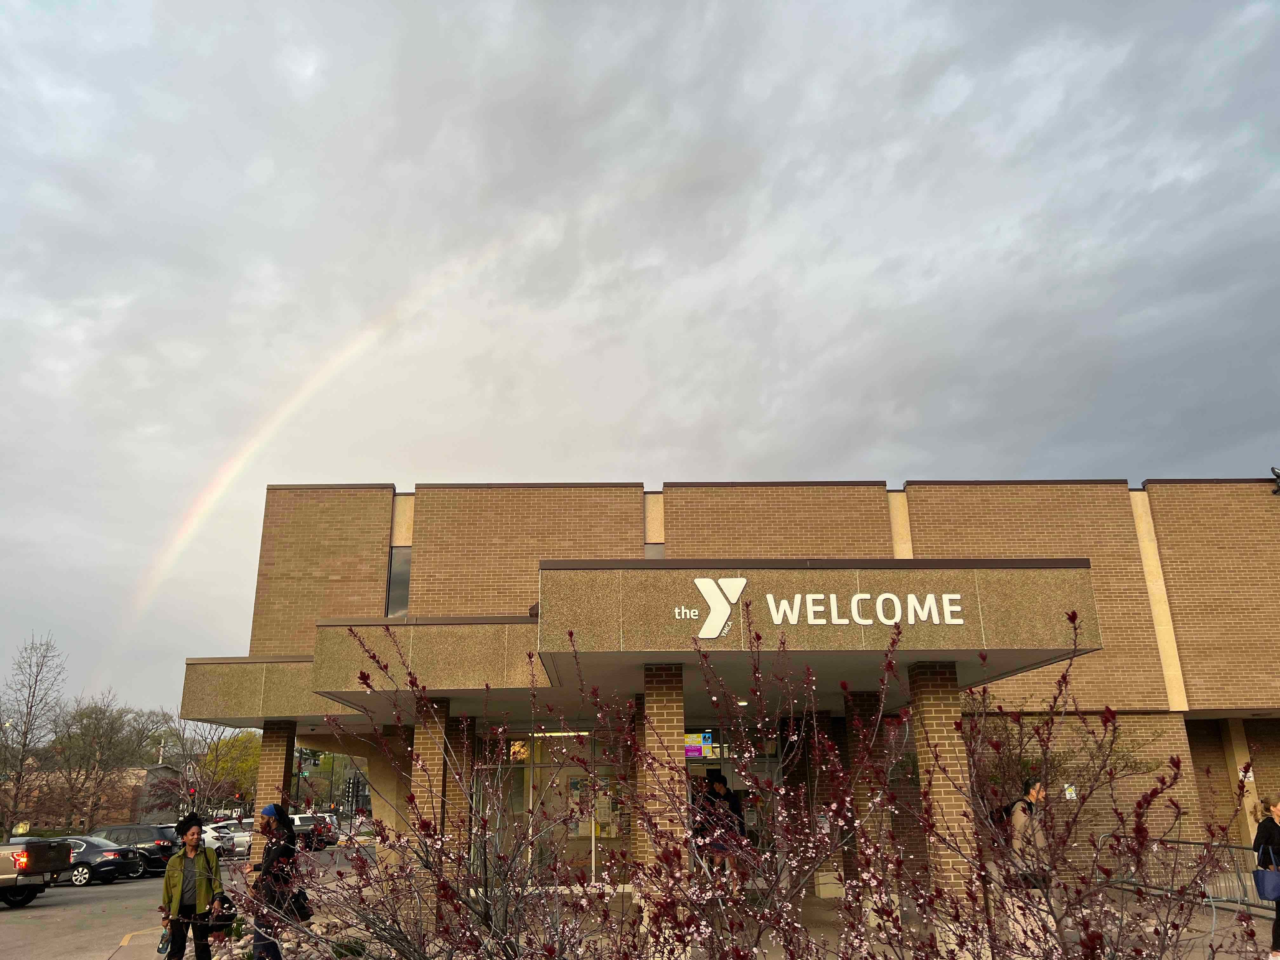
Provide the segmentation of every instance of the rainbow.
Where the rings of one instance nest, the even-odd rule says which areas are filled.
[[[370,349],[387,328],[386,323],[367,328],[352,339],[312,374],[269,416],[257,428],[220,468],[191,504],[174,533],[154,559],[137,588],[130,608],[135,621],[146,612],[164,580],[169,576],[183,553],[192,542],[226,492],[248,465],[271,441],[288,420],[304,406],[345,368]]]

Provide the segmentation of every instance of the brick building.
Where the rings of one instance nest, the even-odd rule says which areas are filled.
[[[603,690],[637,698],[666,741],[713,731],[690,637],[697,633],[728,680],[744,669],[743,603],[750,600],[757,628],[776,643],[777,632],[818,672],[824,708],[841,717],[840,680],[863,692],[874,690],[891,623],[901,620],[904,684],[893,693],[935,738],[951,737],[964,686],[992,682],[1008,704],[1033,704],[1049,690],[1071,648],[1063,612],[1077,609],[1084,627],[1075,690],[1085,710],[1116,709],[1125,731],[1154,764],[1175,753],[1195,765],[1178,798],[1196,823],[1219,819],[1243,764],[1254,765],[1250,796],[1280,791],[1280,671],[1269,648],[1280,620],[1280,500],[1262,480],[1151,480],[1134,490],[1124,481],[1000,482],[909,482],[899,491],[876,482],[673,484],[651,493],[638,484],[427,484],[405,494],[386,484],[268,487],[248,656],[188,659],[183,716],[264,730],[258,798],[280,795],[296,746],[333,750],[324,715],[355,715],[358,672],[368,664],[347,632],[389,626],[439,710],[416,729],[383,730],[438,767],[458,716],[527,703],[531,651],[536,681],[549,701],[577,690],[567,632],[573,629],[581,667]],[[368,763],[376,813],[387,818],[412,786],[382,757]],[[595,824],[592,844],[626,843],[613,824]],[[1235,822],[1235,837],[1247,844],[1253,824]],[[688,763],[707,765],[693,748]]]

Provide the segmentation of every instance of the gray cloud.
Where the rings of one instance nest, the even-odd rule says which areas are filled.
[[[184,656],[245,650],[264,484],[275,481],[808,478],[1257,475],[1278,458],[1273,393],[1280,364],[1280,176],[1280,7],[1275,3],[1009,4],[688,4],[115,5],[109,10],[10,5],[0,15],[0,365],[11,399],[0,411],[0,621],[8,646],[29,629],[53,629],[75,656],[75,684],[118,686],[140,703],[173,702]],[[249,458],[139,620],[128,615],[138,584],[216,472],[325,364],[370,327],[384,332]]]

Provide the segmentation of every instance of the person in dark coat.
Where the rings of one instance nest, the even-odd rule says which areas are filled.
[[[711,788],[707,795],[710,806],[711,841],[706,848],[714,869],[726,866],[732,893],[737,894],[739,881],[736,857],[738,838],[745,835],[745,824],[741,801],[737,794],[729,788],[727,778],[722,774],[710,774],[708,778]]]
[[[266,839],[259,875],[253,883],[253,889],[258,901],[266,910],[266,916],[260,916],[254,923],[253,955],[257,960],[282,960],[277,938],[278,932],[276,918],[283,913],[292,896],[294,884],[294,862],[297,851],[296,835],[291,820],[279,804],[270,804],[260,812],[264,818],[262,832]]]
[[[1257,864],[1260,869],[1275,870],[1280,869],[1280,799],[1269,795],[1261,800],[1263,815],[1254,838],[1253,847],[1258,859]],[[1273,923],[1271,942],[1271,960],[1280,960],[1280,901],[1276,901],[1277,918]]]

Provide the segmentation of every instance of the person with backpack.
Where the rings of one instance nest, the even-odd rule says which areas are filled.
[[[162,923],[169,937],[167,956],[176,960],[185,954],[188,929],[192,929],[196,960],[212,960],[208,938],[211,921],[221,913],[222,905],[219,898],[223,893],[217,852],[203,844],[203,822],[196,814],[192,813],[180,820],[175,829],[182,842],[181,851],[170,858],[167,863],[162,890]]]
[[[1036,804],[1044,802],[1045,792],[1042,782],[1027,778],[1023,783],[1023,796],[1013,803],[1009,816],[1010,826],[1010,844],[1014,855],[1022,866],[1025,874],[1043,873],[1043,853],[1048,843],[1041,816],[1037,815]]]

